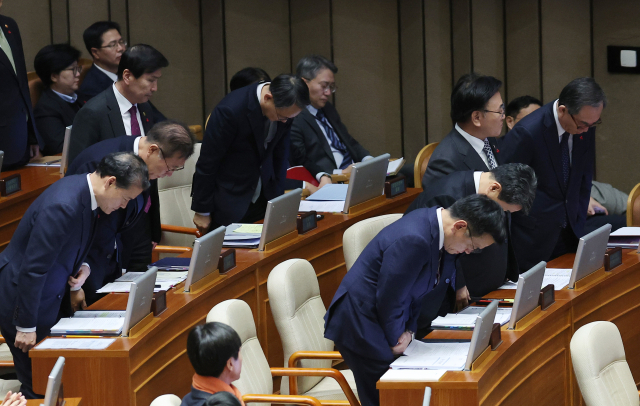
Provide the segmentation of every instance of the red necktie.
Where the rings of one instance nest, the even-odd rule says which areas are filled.
[[[131,131],[131,136],[140,136],[141,132],[137,117],[137,109],[135,105],[134,105],[130,108],[129,113],[130,113]]]

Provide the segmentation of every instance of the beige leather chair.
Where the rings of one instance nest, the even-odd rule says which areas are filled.
[[[615,324],[605,321],[598,321],[587,324],[576,331],[571,340],[570,347],[573,366],[581,392],[587,406],[638,406],[640,402],[639,394],[625,356],[624,348],[620,334]]]
[[[207,316],[206,322],[221,322],[230,326],[239,334],[242,344],[241,350],[243,359],[241,378],[233,383],[243,395],[243,400],[254,402],[296,403],[295,399],[304,399],[304,403],[311,404],[319,401],[315,398],[301,395],[293,396],[284,395],[274,398],[272,376],[328,376],[337,380],[350,401],[323,402],[322,404],[340,405],[349,403],[354,406],[359,406],[359,402],[351,390],[343,375],[335,369],[323,368],[270,368],[266,358],[258,340],[253,316],[249,305],[241,300],[233,299],[222,302],[213,307]],[[297,391],[295,381],[290,392],[295,395]]]
[[[177,396],[173,394],[166,394],[160,396],[156,398],[151,402],[150,406],[180,406],[181,404],[181,399]]]
[[[418,154],[414,163],[414,184],[415,188],[424,188],[424,185],[422,185],[422,178],[426,172],[427,166],[431,156],[439,144],[438,142],[434,142],[436,143],[431,143],[422,148]]]
[[[348,272],[362,251],[375,236],[384,228],[401,218],[403,214],[388,214],[363,220],[353,225],[346,230],[343,236],[343,252],[345,259],[345,264]]]
[[[290,259],[276,266],[269,275],[267,285],[270,306],[278,332],[283,344],[285,367],[324,368],[331,368],[332,360],[342,358],[339,352],[334,351],[334,344],[331,340],[324,338],[324,317],[326,309],[320,296],[320,290],[316,274],[311,264],[304,259]],[[297,379],[298,393],[321,399],[347,399],[340,387],[333,379],[318,377],[301,377]],[[353,373],[349,370],[340,370],[351,387],[357,397],[357,392]],[[289,380],[283,378],[280,393],[289,394]]]

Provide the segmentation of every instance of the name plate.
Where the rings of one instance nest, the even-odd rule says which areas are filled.
[[[303,234],[313,229],[317,228],[317,216],[316,218],[317,212],[315,211],[309,211],[311,212],[298,213],[297,218],[297,229],[299,234]]]
[[[407,191],[406,184],[406,180],[405,176],[401,174],[385,181],[385,185],[384,190],[387,198],[392,198],[399,195],[404,193]]]
[[[222,253],[221,254],[219,259],[218,268],[220,274],[223,274],[234,268],[236,265],[236,250],[233,248],[231,248]]]
[[[618,266],[622,264],[622,250],[619,246],[615,248],[612,248],[607,250],[604,257],[604,268],[607,273],[612,270]]]
[[[0,179],[0,196],[8,196],[21,190],[21,174],[15,174],[5,177],[4,179]]]
[[[551,306],[555,301],[555,293],[553,284],[550,284],[541,289],[539,299],[539,303],[541,310],[545,310]]]

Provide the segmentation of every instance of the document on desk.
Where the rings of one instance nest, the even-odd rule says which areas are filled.
[[[432,323],[432,328],[439,329],[450,329],[471,330],[475,327],[475,323],[480,313],[486,309],[486,307],[478,306],[470,306],[457,313],[450,313],[443,317],[437,317]],[[505,325],[510,319],[512,308],[498,308],[494,321],[494,323],[500,323],[500,325]]]
[[[252,224],[232,223],[226,228],[223,243],[223,247],[250,248],[257,248],[259,244],[262,232],[263,224]]]
[[[299,208],[299,212],[308,212],[312,211],[321,212],[338,213],[343,211],[345,203],[345,201],[325,201],[301,200]]]
[[[39,349],[75,349],[98,350],[103,350],[110,346],[116,340],[113,338],[105,338],[93,339],[87,338],[81,339],[59,338],[48,338],[39,344],[36,348]]]
[[[389,161],[387,171],[387,176],[395,176],[400,170],[404,164],[406,160],[402,157],[398,159],[393,161]]]
[[[390,365],[392,369],[428,369],[451,370],[463,370],[470,347],[470,342],[424,342],[414,339],[409,345],[402,356],[398,358]]]
[[[542,288],[550,284],[554,284],[554,290],[561,290],[568,285],[571,277],[572,269],[546,268],[542,284]],[[497,289],[517,289],[517,283],[509,281],[508,280],[505,284]]]
[[[640,241],[640,227],[623,227],[611,233],[608,241],[607,248],[620,248],[637,249]]]
[[[349,184],[329,184],[324,186],[314,193],[306,198],[306,200],[319,201],[342,201],[346,200],[347,192]]]
[[[389,369],[380,379],[381,382],[414,382],[437,381],[443,376],[446,370],[403,370]]]
[[[61,318],[51,329],[51,335],[117,335],[121,333],[124,323],[124,317],[108,318],[99,317],[93,318],[78,317],[78,318],[73,317],[71,318]]]
[[[115,311],[87,310],[82,311],[76,311],[73,316],[75,318],[110,318],[125,317],[127,311]]]

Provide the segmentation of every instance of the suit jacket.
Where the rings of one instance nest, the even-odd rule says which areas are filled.
[[[487,172],[489,169],[477,152],[461,134],[454,128],[438,145],[431,156],[425,173],[422,180],[423,188],[426,188],[429,184],[437,179],[454,172],[471,170]],[[496,139],[490,136],[489,142],[492,147],[493,154],[498,164],[502,163]]]
[[[54,155],[62,152],[66,127],[72,125],[75,116],[81,106],[79,102],[70,103],[65,101],[49,88],[46,88],[42,94],[34,110],[36,126],[45,143],[43,150],[43,155]]]
[[[301,113],[294,119],[291,131],[291,143],[290,162],[291,166],[302,165],[315,176],[320,172],[332,173],[334,169],[338,169],[331,148],[316,119],[307,109],[303,109]],[[359,162],[370,153],[355,140],[348,132],[347,128],[341,121],[339,114],[331,103],[327,103],[323,109],[327,119],[355,162]]]
[[[527,164],[533,168],[538,180],[535,200],[528,216],[516,212],[512,217],[512,232],[514,248],[521,270],[526,270],[541,261],[548,261],[558,239],[565,213],[567,214],[568,223],[577,237],[581,237],[584,233],[585,220],[589,201],[595,156],[595,129],[591,128],[586,133],[573,135],[572,161],[567,189],[564,185],[559,137],[553,111],[553,101],[524,118],[508,133],[499,141],[505,162],[515,162]]]
[[[119,106],[114,93],[113,87],[109,87],[85,104],[83,108],[79,111],[74,120],[70,138],[69,153],[69,161],[71,164],[77,155],[82,151],[88,147],[100,141],[125,135],[126,133]],[[148,103],[141,103],[137,105],[145,134],[151,129],[154,124],[151,108]]]
[[[289,149],[289,134],[291,123],[278,122],[275,136],[265,150],[265,124],[268,119],[263,116],[257,96],[257,83],[229,93],[216,107],[212,112],[203,137],[201,153],[196,165],[192,191],[192,210],[199,212],[210,212],[214,223],[225,225],[239,221],[246,213],[258,184],[258,179],[262,179],[262,193],[267,200],[283,195]]]
[[[15,73],[11,63],[4,51],[0,50],[0,150],[4,151],[3,168],[12,167],[25,164],[29,159],[28,145],[38,143],[41,149],[44,148],[44,143],[34,125],[34,116],[29,92],[26,67],[20,33],[16,21],[0,14],[0,27],[10,46],[16,68]]]
[[[13,325],[26,328],[31,327],[48,330],[55,323],[65,291],[69,291],[68,277],[75,274],[84,260],[92,241],[94,219],[91,204],[90,193],[86,175],[67,177],[56,182],[43,192],[30,206],[21,220],[8,246],[0,255],[0,284],[2,292],[0,296],[0,317],[11,318]]]
[[[389,361],[394,359],[390,348],[395,346],[402,333],[407,330],[415,331],[423,300],[436,284],[440,262],[439,231],[436,207],[414,211],[380,231],[364,249],[350,270],[343,279],[325,315],[325,337],[367,358]],[[440,279],[449,280],[455,287],[455,269],[452,255],[443,252],[443,266]]]
[[[484,249],[479,254],[459,255],[456,262],[457,273],[456,284],[457,288],[467,286],[471,296],[481,297],[501,286],[507,278],[513,281],[517,281],[519,274],[518,265],[511,241],[509,231],[506,241],[501,244],[495,243]],[[436,206],[448,208],[456,201],[462,198],[476,193],[474,178],[474,171],[466,171],[462,172],[455,172],[432,182],[425,189],[408,208],[405,214],[419,208]],[[510,215],[506,212],[505,221],[507,230],[509,230]]]

